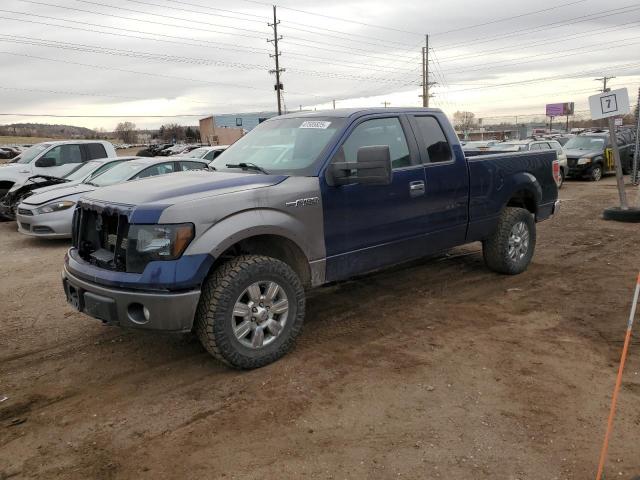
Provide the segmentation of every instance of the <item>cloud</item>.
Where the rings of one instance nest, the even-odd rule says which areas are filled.
[[[461,108],[488,115],[543,110],[544,103],[564,99],[584,105],[590,88],[597,90],[593,77],[610,73],[618,77],[612,85],[627,86],[635,91],[640,83],[640,62],[635,54],[640,44],[640,5],[613,1],[605,7],[595,0],[559,3],[547,0],[525,5],[494,0],[478,1],[405,0],[400,2],[373,0],[329,0],[322,2],[284,0],[279,11],[285,103],[288,108],[330,106],[333,98],[341,106],[379,106],[383,100],[396,105],[420,105],[422,31],[430,34],[432,80],[437,81],[431,103],[450,113]],[[26,113],[74,115],[121,115],[143,126],[158,126],[163,119],[142,119],[135,115],[194,115],[275,109],[274,77],[267,72],[274,68],[269,39],[272,10],[269,5],[239,0],[233,3],[208,4],[202,0],[68,0],[64,2],[7,0],[1,6],[0,58],[8,73],[0,76],[0,113]],[[121,119],[77,118],[68,123],[111,128]],[[520,85],[512,83],[551,77],[556,78]],[[3,117],[7,122],[20,121],[21,117]],[[184,117],[182,123],[195,123],[194,118]]]

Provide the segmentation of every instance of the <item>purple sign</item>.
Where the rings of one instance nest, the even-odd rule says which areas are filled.
[[[550,116],[552,117],[565,115],[565,104],[563,103],[558,103],[556,104],[547,104],[546,107],[546,116]]]

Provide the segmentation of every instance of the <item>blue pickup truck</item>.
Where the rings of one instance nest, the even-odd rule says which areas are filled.
[[[180,332],[195,331],[205,348],[216,358],[236,368],[256,368],[274,361],[290,350],[302,327],[305,314],[305,290],[418,258],[470,242],[482,241],[485,264],[496,272],[515,275],[525,270],[533,257],[536,240],[536,223],[552,216],[557,208],[558,165],[554,151],[496,154],[467,159],[446,116],[438,109],[363,109],[289,114],[265,121],[211,163],[211,171],[177,173],[99,189],[78,202],[73,219],[73,242],[64,262],[63,283],[68,302],[77,309],[106,323],[123,327]]]

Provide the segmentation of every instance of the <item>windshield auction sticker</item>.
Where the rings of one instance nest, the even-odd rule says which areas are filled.
[[[305,121],[300,125],[299,129],[300,128],[321,129],[326,129],[331,125],[331,121]]]

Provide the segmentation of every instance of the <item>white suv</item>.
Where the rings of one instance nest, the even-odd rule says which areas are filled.
[[[37,144],[31,147],[20,154],[17,160],[12,163],[0,165],[0,199],[13,187],[22,185],[30,177],[37,175],[43,175],[57,177],[61,177],[69,173],[81,163],[93,159],[117,156],[114,147],[110,142],[95,140],[67,140],[65,141],[54,141]]]

